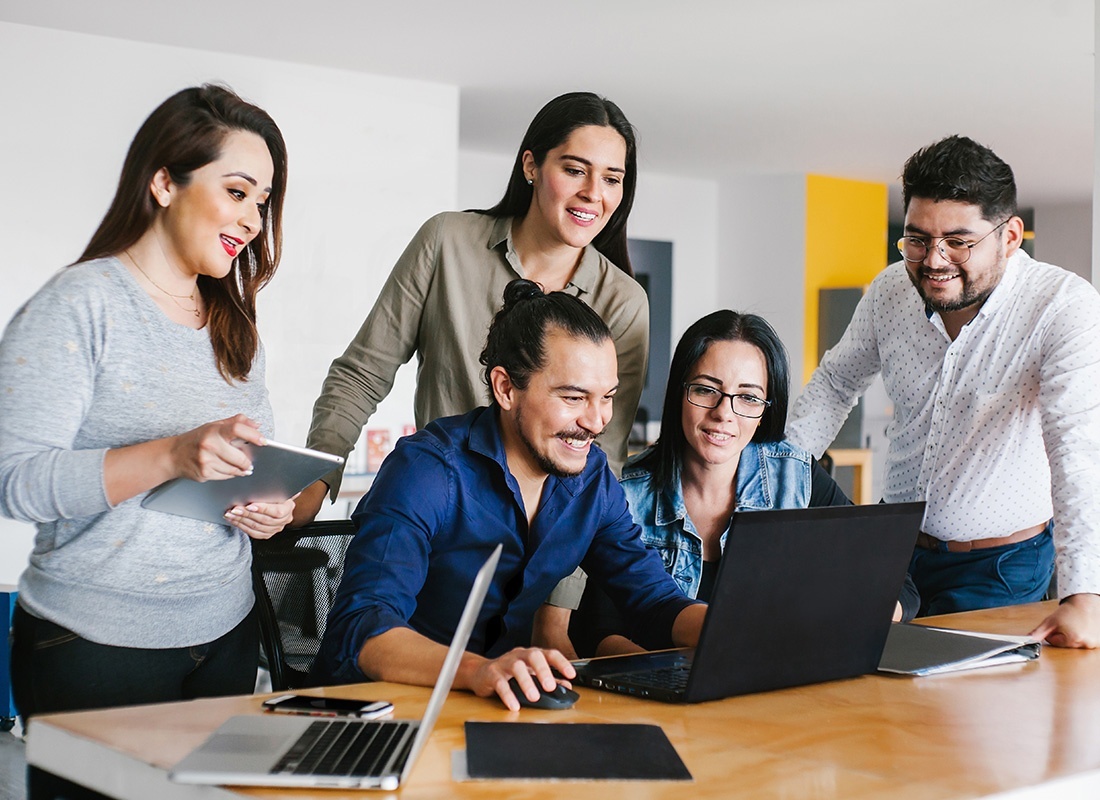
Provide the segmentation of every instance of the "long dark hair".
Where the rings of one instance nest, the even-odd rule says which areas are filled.
[[[519,147],[515,163],[503,198],[494,207],[480,211],[494,217],[524,217],[530,208],[533,192],[523,173],[523,152],[530,150],[537,165],[542,165],[549,151],[563,144],[576,129],[590,125],[614,128],[626,142],[625,174],[623,178],[623,196],[618,208],[591,244],[624,272],[633,277],[627,246],[626,224],[632,207],[636,185],[637,161],[635,131],[619,107],[609,100],[590,92],[571,92],[554,98],[539,111],[530,124]]]
[[[781,441],[784,436],[789,398],[789,363],[786,350],[778,335],[765,319],[755,314],[744,314],[729,310],[720,310],[703,317],[688,328],[679,341],[672,358],[662,411],[662,424],[660,437],[645,462],[652,473],[654,488],[659,491],[671,490],[679,479],[684,450],[687,446],[682,423],[682,410],[685,399],[684,384],[688,381],[691,371],[713,343],[721,341],[743,341],[757,347],[764,356],[767,374],[767,400],[771,401],[753,438],[755,442]]]
[[[148,187],[159,169],[166,168],[173,182],[184,187],[189,182],[191,173],[218,158],[226,136],[236,130],[255,133],[266,142],[275,169],[271,189],[262,218],[262,230],[237,257],[230,272],[219,280],[200,274],[197,284],[208,309],[207,325],[219,371],[226,380],[246,380],[260,343],[256,326],[256,294],[273,277],[281,256],[281,223],[287,176],[286,148],[279,128],[265,111],[243,100],[228,88],[212,85],[185,89],[169,97],[146,119],[133,139],[125,159],[114,199],[79,260],[84,261],[119,254],[137,242],[153,224],[160,207],[155,203]]]
[[[576,296],[560,291],[544,293],[539,284],[523,279],[515,279],[505,286],[503,307],[494,317],[479,361],[484,367],[483,379],[489,388],[490,404],[499,405],[492,390],[491,371],[498,366],[504,368],[513,384],[520,389],[526,389],[532,376],[546,366],[545,337],[551,328],[558,328],[572,337],[599,343],[612,339],[610,330],[597,313]]]

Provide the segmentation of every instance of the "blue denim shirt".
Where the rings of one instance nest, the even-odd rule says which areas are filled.
[[[628,460],[623,470],[622,483],[634,518],[642,530],[642,538],[646,545],[660,554],[665,568],[689,597],[697,598],[702,574],[703,556],[702,540],[687,512],[679,482],[673,491],[656,494],[652,485],[652,473],[637,464],[649,454],[648,450]],[[758,510],[807,507],[811,498],[812,458],[808,452],[783,441],[772,443],[749,443],[741,453],[737,476],[737,510]],[[728,530],[720,536],[723,552]]]
[[[530,530],[518,483],[508,469],[495,408],[481,408],[464,415],[436,420],[414,435],[400,440],[351,518],[359,528],[348,549],[343,574],[313,674],[326,682],[360,682],[366,679],[356,661],[364,641],[396,627],[408,627],[439,643],[449,644],[477,570],[499,542],[505,548],[467,649],[491,657],[529,643],[534,613],[558,582],[580,566],[625,608],[632,608],[631,633],[652,646],[670,646],[672,625],[679,612],[692,603],[667,575],[657,554],[646,548],[632,519],[623,490],[608,467],[603,452],[593,446],[582,474],[566,478],[548,477]]]

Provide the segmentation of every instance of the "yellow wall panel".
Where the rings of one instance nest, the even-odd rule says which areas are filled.
[[[886,185],[810,174],[806,178],[806,222],[804,364],[803,382],[807,382],[817,364],[818,295],[819,289],[860,286],[866,285],[886,266],[888,213]]]

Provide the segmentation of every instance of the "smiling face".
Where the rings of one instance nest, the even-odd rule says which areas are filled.
[[[540,238],[547,238],[575,248],[582,248],[588,245],[606,225],[622,201],[626,156],[626,141],[613,127],[590,125],[575,129],[563,144],[548,151],[542,165],[537,165],[531,150],[523,153],[524,176],[533,183],[533,193],[530,206],[524,222],[535,226],[534,233]]]
[[[501,422],[507,460],[512,473],[533,477],[578,475],[585,467],[593,440],[601,433],[611,419],[613,398],[618,386],[617,361],[613,342],[609,339],[598,343],[568,335],[559,329],[547,331],[545,342],[546,366],[532,374],[526,388],[520,389],[510,382],[502,367],[495,368],[491,377],[495,396],[501,408]]]
[[[935,246],[929,246],[923,263],[905,263],[910,279],[925,303],[934,311],[971,320],[999,283],[1004,273],[1007,260],[1018,248],[1022,237],[1022,223],[1018,217],[1011,217],[1000,231],[992,232],[998,222],[984,219],[979,206],[965,202],[950,200],[937,201],[915,196],[910,202],[905,219],[905,235],[923,239],[930,244],[942,237],[955,237],[971,243],[978,242],[970,251],[969,257],[962,265],[955,265],[946,260]]]
[[[736,466],[741,452],[760,426],[760,419],[750,419],[734,414],[730,398],[723,398],[717,408],[709,409],[691,405],[683,392],[681,419],[686,446],[683,456],[685,467],[705,467]],[[765,356],[759,348],[747,341],[714,341],[688,372],[686,383],[706,385],[728,394],[743,394],[767,400],[768,378]]]
[[[226,135],[218,158],[191,172],[186,186],[173,182],[165,169],[158,171],[150,187],[155,200],[162,208],[157,221],[160,233],[159,240],[167,258],[184,276],[200,275],[221,278],[229,273],[237,256],[261,232],[264,207],[271,190],[274,168],[268,147],[262,138],[252,132],[232,131]]]

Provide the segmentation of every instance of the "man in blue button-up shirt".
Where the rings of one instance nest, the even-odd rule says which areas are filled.
[[[551,667],[569,679],[575,671],[560,652],[529,647],[534,613],[556,584],[579,565],[608,591],[633,624],[632,638],[650,646],[695,645],[706,607],[687,598],[665,572],[657,554],[644,548],[624,495],[594,439],[610,421],[617,378],[615,349],[606,325],[578,298],[559,292],[545,294],[532,282],[520,280],[506,288],[504,309],[495,317],[482,358],[493,403],[464,415],[441,419],[398,443],[352,518],[360,528],[348,551],[344,574],[316,668],[328,680],[351,682],[373,679],[432,685],[438,673],[476,571],[499,542],[505,548],[454,685],[485,697],[497,693],[509,708],[519,708],[507,681],[514,676],[527,698],[537,700],[536,680],[547,692],[556,686]]]

